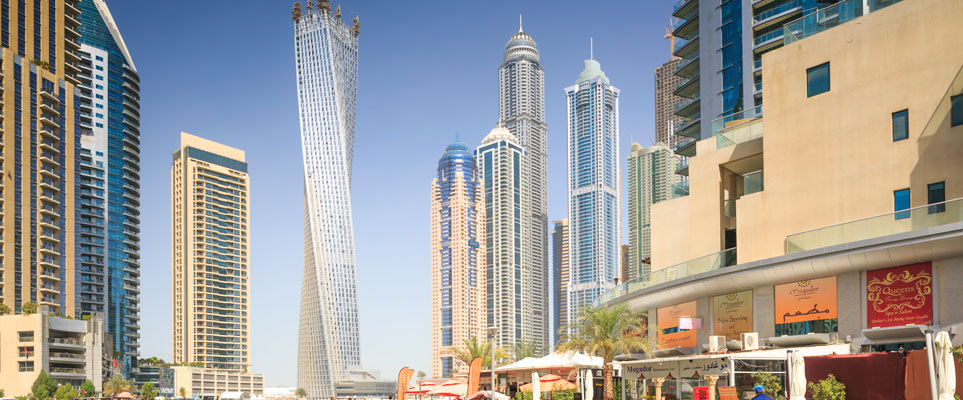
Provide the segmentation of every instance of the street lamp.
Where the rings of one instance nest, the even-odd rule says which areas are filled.
[[[495,367],[495,336],[497,332],[497,328],[493,326],[486,329],[490,337],[491,357],[490,363],[491,369],[491,394],[490,399],[495,400],[494,393],[495,386],[496,382]]]

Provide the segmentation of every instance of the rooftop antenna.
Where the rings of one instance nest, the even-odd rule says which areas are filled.
[[[594,42],[592,37],[590,37],[590,60],[594,60]]]
[[[522,15],[520,12],[519,19],[519,32],[523,32],[522,25]]]
[[[459,132],[456,131],[455,134],[455,141],[458,142],[460,141],[460,136]]]

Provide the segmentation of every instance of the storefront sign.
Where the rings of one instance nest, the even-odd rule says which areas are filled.
[[[932,293],[932,267],[930,262],[871,271],[866,272],[867,286],[867,327],[872,328],[912,325],[931,325],[933,318]]]
[[[657,349],[665,349],[679,347],[697,347],[697,339],[696,330],[690,330],[671,332],[672,330],[679,329],[680,325],[680,318],[696,316],[696,301],[689,302],[661,308],[657,309],[657,319],[658,337]],[[671,331],[668,333],[662,333],[667,330]]]
[[[679,372],[683,378],[701,378],[709,375],[722,376],[729,376],[730,363],[728,359],[724,358],[713,358],[709,359],[696,359],[679,361]]]
[[[775,286],[775,320],[777,324],[833,319],[837,318],[837,299],[836,276],[795,282]]]
[[[740,333],[753,332],[753,319],[752,290],[749,290],[720,296],[713,297],[713,335],[724,336],[731,340],[736,340],[740,338]]]
[[[663,378],[667,378],[676,379],[680,376],[679,363],[674,361],[656,362],[637,364],[623,364],[623,373],[627,380],[632,380]]]
[[[723,386],[721,387],[717,387],[718,394],[720,400],[738,400],[737,391],[735,386]]]

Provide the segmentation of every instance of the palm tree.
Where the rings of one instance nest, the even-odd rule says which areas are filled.
[[[537,354],[537,343],[534,341],[523,341],[516,344],[514,351],[514,361],[518,361],[530,357],[535,357]]]
[[[579,312],[575,326],[575,333],[566,334],[562,342],[558,347],[558,351],[578,351],[601,357],[603,361],[604,389],[604,396],[606,400],[613,398],[613,388],[612,381],[613,371],[612,362],[617,354],[626,354],[636,351],[651,352],[648,343],[644,337],[643,316],[632,312],[624,306],[601,307],[587,306]]]
[[[299,398],[303,398],[307,397],[307,393],[305,389],[301,388],[297,388],[295,392],[295,396]]]
[[[458,360],[468,365],[476,357],[482,357],[482,369],[491,366],[491,341],[479,344],[476,337],[472,337],[464,341],[465,349],[461,349],[454,347],[448,348],[455,356]],[[495,354],[496,360],[507,358],[506,352],[499,348],[495,348]]]
[[[106,397],[113,397],[116,395],[126,391],[131,391],[133,384],[129,381],[125,380],[122,376],[118,375],[112,375],[107,382],[104,382],[103,387],[102,394]]]

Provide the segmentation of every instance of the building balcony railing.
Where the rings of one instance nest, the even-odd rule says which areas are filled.
[[[952,200],[893,212],[857,220],[846,222],[788,235],[786,239],[786,250],[787,254],[870,239],[944,225],[963,221],[963,197]]]
[[[712,133],[716,138],[717,149],[723,148],[764,136],[763,135],[763,112],[762,105],[754,108],[727,115],[719,118],[712,122]]]
[[[690,79],[684,80],[676,85],[673,92],[676,96],[684,98],[690,98],[699,97],[700,81],[699,77],[697,76]]]
[[[675,172],[678,175],[688,176],[689,172],[689,168],[688,157],[682,157],[680,161],[678,163]]]
[[[674,126],[674,134],[677,135],[684,136],[695,139],[699,139],[701,132],[701,120],[697,114],[695,117],[688,118],[684,118]]]
[[[903,0],[844,0],[830,6],[817,10],[785,24],[783,28],[784,43],[788,44],[816,34],[867,14],[900,2]]]
[[[697,14],[694,14],[692,18],[686,20],[678,26],[677,26],[673,32],[673,34],[676,38],[687,39],[691,39],[699,34],[699,19]]]
[[[692,11],[697,11],[699,0],[679,0],[673,7],[672,15],[678,18],[685,18],[690,16],[694,12]]]
[[[671,190],[671,195],[672,199],[687,196],[689,195],[689,181],[682,181],[676,183],[672,185]]]
[[[769,9],[754,16],[753,22],[754,28],[762,28],[770,26],[783,19],[790,18],[794,14],[802,11],[803,4],[803,0],[794,0]]]
[[[674,114],[683,117],[692,117],[700,111],[700,98],[698,95],[696,98],[678,103],[674,109]]]
[[[674,71],[674,75],[687,79],[689,79],[699,75],[700,58],[698,53],[695,53],[694,57],[693,57],[679,61]]]
[[[737,261],[737,253],[735,247],[726,250],[690,260],[682,263],[648,273],[648,274],[618,285],[614,288],[602,294],[599,298],[599,304],[604,304],[613,300],[618,297],[645,289],[649,287],[708,272],[735,265]]]

